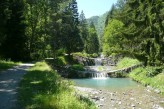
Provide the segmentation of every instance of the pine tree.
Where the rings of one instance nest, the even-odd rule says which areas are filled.
[[[16,1],[14,0],[7,3],[11,4],[9,5],[7,10],[11,10],[10,19],[9,17],[6,21],[6,26],[5,24],[6,30],[6,34],[5,32],[6,37],[4,41],[3,42],[2,47],[3,57],[6,58],[14,60],[25,60],[27,59],[26,54],[26,37],[24,33],[25,33],[25,27],[24,20],[25,20],[23,16],[24,6],[25,5],[23,1],[22,0],[18,0]]]
[[[84,12],[82,11],[79,17],[79,23],[80,33],[83,41],[84,47],[83,46],[84,49],[82,50],[86,51],[87,40],[88,36],[88,27],[87,20],[86,20]]]
[[[91,22],[89,30],[89,35],[87,39],[86,51],[88,54],[99,53],[99,47],[100,49],[99,45],[100,47],[98,36],[93,22]]]

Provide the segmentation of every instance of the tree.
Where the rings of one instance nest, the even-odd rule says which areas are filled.
[[[90,54],[97,53],[99,52],[99,44],[100,46],[98,36],[94,25],[93,22],[90,24],[89,33],[89,35],[87,39],[87,41],[86,52]]]
[[[84,50],[83,49],[83,44],[82,39],[79,33],[80,33],[80,31],[78,27],[79,25],[77,5],[77,2],[74,0],[72,0],[72,1],[69,5],[65,10],[62,16],[63,16],[62,21],[61,36],[61,42],[64,49],[65,47],[66,52],[70,55],[72,52],[76,52]]]
[[[103,45],[103,48],[102,46],[103,50],[103,54],[106,54],[104,55],[109,56],[113,53],[119,52],[123,50],[122,43],[122,36],[119,31],[121,31],[123,27],[123,23],[120,21],[115,19],[111,19],[113,20],[110,20],[104,31],[103,42],[102,41]]]
[[[82,11],[79,17],[79,23],[80,33],[83,43],[84,46],[83,49],[85,52],[87,44],[88,32],[88,27],[87,20],[86,20],[84,12]]]
[[[4,20],[3,25],[5,32],[4,31],[5,38],[2,43],[1,47],[1,51],[3,58],[6,58],[14,60],[25,60],[27,59],[26,54],[26,41],[27,43],[26,37],[24,33],[25,29],[25,22],[24,24],[25,18],[24,20],[23,14],[25,3],[21,0],[16,0],[18,1],[12,0],[14,1],[6,2],[5,2],[7,7],[6,8],[5,10],[1,10],[7,13],[5,14],[9,17],[5,17],[8,18]],[[9,13],[11,14],[6,14]]]
[[[158,65],[162,65],[164,61],[164,60],[163,56],[164,52],[163,46],[164,48],[163,33],[164,27],[162,23],[164,14],[163,13],[163,9],[162,0],[151,1],[147,0],[136,0],[130,1],[132,0],[126,0],[126,1],[121,11],[116,8],[117,15],[114,15],[112,19],[116,19],[122,22],[124,26],[122,28],[118,33],[120,34],[118,34],[122,39],[122,41],[117,43],[122,46],[121,47],[121,52],[122,54],[134,57],[142,61],[147,65],[157,66]],[[115,46],[114,44],[109,47]],[[118,53],[118,50],[114,52]]]

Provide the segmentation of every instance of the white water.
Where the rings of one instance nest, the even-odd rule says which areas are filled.
[[[92,72],[92,78],[95,79],[105,79],[109,78],[107,73],[104,73],[104,71],[109,70],[109,67],[107,66],[102,66],[102,58],[100,57],[101,58],[96,58],[94,59],[95,63],[95,66],[90,67],[90,69]]]

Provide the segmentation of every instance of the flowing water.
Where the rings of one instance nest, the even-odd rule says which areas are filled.
[[[95,66],[88,66],[86,67],[87,71],[91,73],[92,75],[92,77],[87,79],[71,79],[75,84],[77,86],[84,87],[83,91],[86,92],[88,92],[88,95],[94,100],[95,98],[99,98],[99,100],[96,100],[95,103],[97,103],[98,107],[100,105],[102,105],[98,108],[103,109],[115,109],[113,108],[122,109],[140,109],[164,109],[164,100],[163,96],[158,95],[151,90],[147,89],[143,86],[132,80],[128,78],[112,78],[108,77],[107,73],[104,73],[110,70],[112,70],[110,66],[102,66],[102,59],[100,58],[96,58],[95,61]],[[86,88],[90,88],[95,90],[90,91],[90,90]],[[146,106],[145,104],[146,102]]]

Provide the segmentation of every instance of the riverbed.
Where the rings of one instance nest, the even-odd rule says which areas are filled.
[[[106,80],[102,79],[94,79],[76,79],[74,80],[76,84],[74,85],[76,85],[75,89],[78,91],[82,92],[82,94],[92,100],[96,104],[99,109],[164,109],[164,96],[160,95],[161,94],[154,93],[154,91],[153,89],[149,87],[145,87],[129,79],[124,79],[116,78],[112,80],[112,78],[110,78]],[[114,83],[109,83],[109,82],[113,82]]]

